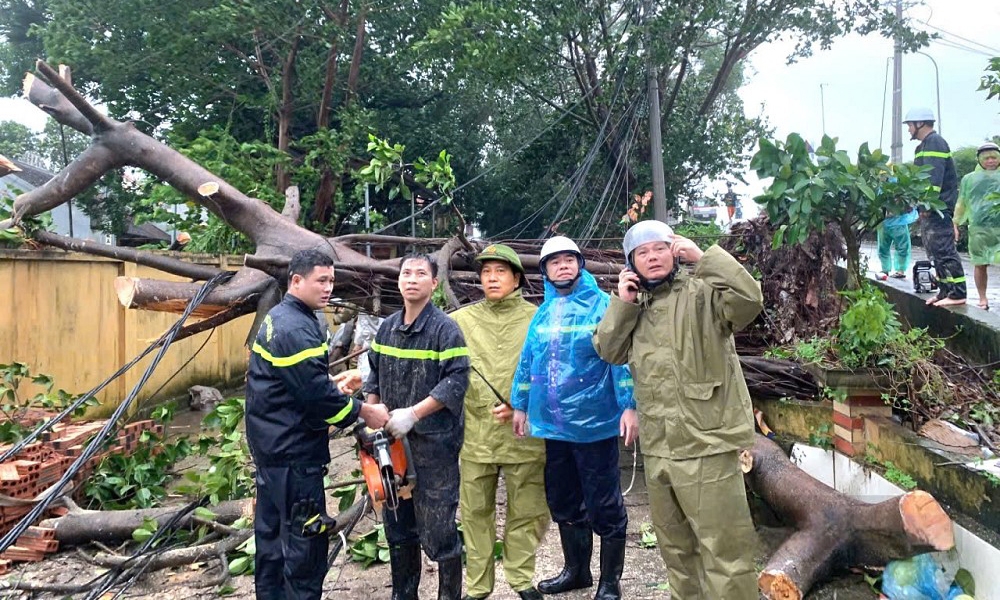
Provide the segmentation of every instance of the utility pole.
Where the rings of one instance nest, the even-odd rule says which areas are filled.
[[[661,121],[658,82],[650,45],[651,36],[647,28],[646,39],[647,84],[648,88],[649,120],[650,154],[653,194],[653,218],[662,222],[667,222],[667,211],[665,195],[665,179],[663,165]],[[648,29],[652,19],[653,5],[651,0],[646,0],[645,5],[645,21]]]
[[[893,61],[893,98],[891,127],[892,131],[891,159],[894,164],[902,164],[902,106],[902,50],[898,33],[895,42]],[[896,16],[898,21],[902,21],[902,0],[896,0]]]

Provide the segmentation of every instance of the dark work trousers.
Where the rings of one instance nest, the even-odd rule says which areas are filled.
[[[613,437],[590,443],[579,443],[551,440],[546,440],[545,485],[546,497],[553,520],[558,524],[590,526],[600,538],[624,538],[628,520],[621,491],[619,462],[618,437]]]
[[[254,527],[256,549],[255,560],[255,587],[257,600],[300,599],[321,599],[324,579],[327,573],[328,535],[304,537],[301,531],[302,523],[291,523],[291,515],[296,503],[312,500],[319,507],[325,507],[323,488],[324,466],[262,467],[258,466],[256,478],[257,491]]]
[[[928,255],[934,264],[939,288],[938,298],[965,299],[967,295],[964,269],[956,247],[953,225],[950,212],[943,212],[944,216],[940,216],[935,212],[923,212],[920,217],[920,228],[922,241]]]
[[[396,512],[383,507],[383,517],[387,541],[390,546],[420,544],[429,558],[437,562],[461,556],[462,547],[456,524],[456,517],[459,500],[459,469],[457,453],[451,453],[439,445],[416,439],[411,435],[410,441],[416,474],[416,484],[410,499],[401,499]],[[442,451],[435,456],[433,448],[437,448]]]

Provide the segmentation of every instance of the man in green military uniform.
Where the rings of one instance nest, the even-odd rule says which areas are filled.
[[[507,582],[524,600],[539,600],[543,597],[533,586],[536,549],[550,522],[544,488],[544,441],[536,438],[515,439],[510,422],[513,412],[508,397],[523,342],[536,307],[522,298],[521,290],[524,272],[519,256],[508,246],[494,243],[475,258],[480,266],[480,278],[485,300],[461,309],[452,315],[462,331],[469,349],[472,367],[465,399],[465,437],[460,456],[460,502],[466,553],[466,600],[489,597],[494,587],[494,541],[496,537],[496,494],[499,472],[503,472],[507,495],[506,523],[503,544],[503,565]]]
[[[762,311],[762,295],[758,283],[733,257],[716,245],[703,252],[690,240],[674,234],[669,226],[657,221],[643,221],[629,229],[623,243],[628,267],[620,273],[618,291],[594,334],[594,346],[602,358],[614,364],[629,362],[634,381],[651,514],[660,551],[668,572],[672,598],[679,600],[758,600],[753,552],[754,534],[737,453],[753,444],[752,405],[734,346],[733,333],[749,324]],[[692,276],[679,269],[679,261],[697,264]]]

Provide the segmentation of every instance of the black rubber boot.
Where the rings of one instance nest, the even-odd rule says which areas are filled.
[[[421,561],[421,553],[419,545],[402,545],[390,546],[390,562],[392,586],[391,600],[418,600],[418,590],[422,566]]]
[[[438,600],[461,600],[462,594],[463,575],[461,557],[454,558],[438,562],[439,574]]]
[[[557,594],[573,590],[586,588],[593,586],[593,579],[590,570],[590,562],[593,550],[593,544],[592,531],[589,526],[559,524],[561,545],[563,550],[565,563],[562,571],[556,577],[541,581],[538,586],[538,591],[544,594]]]
[[[523,590],[517,592],[521,600],[543,600],[543,596],[538,590],[533,587]]]
[[[626,541],[625,538],[601,538],[600,566],[601,570],[599,584],[594,600],[618,600],[622,598],[620,583],[623,570]]]

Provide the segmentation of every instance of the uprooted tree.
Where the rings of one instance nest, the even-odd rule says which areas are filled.
[[[92,137],[91,145],[47,184],[16,198],[12,218],[0,224],[0,229],[26,224],[29,218],[61,205],[95,183],[106,172],[128,166],[143,169],[169,184],[251,240],[256,249],[228,282],[215,289],[196,313],[204,327],[214,327],[254,311],[262,315],[279,300],[285,267],[295,250],[318,248],[335,258],[337,271],[336,294],[374,312],[389,312],[401,305],[393,282],[399,271],[399,259],[373,259],[361,250],[364,244],[407,244],[433,250],[447,302],[455,308],[469,298],[476,280],[472,259],[478,247],[464,236],[464,226],[450,239],[424,239],[374,235],[322,236],[296,225],[298,204],[291,193],[281,213],[245,194],[181,154],[136,129],[131,123],[114,120],[98,112],[71,84],[68,78],[41,61],[36,64],[41,77],[28,74],[23,87],[28,99],[59,122]],[[890,551],[875,553],[834,553],[839,562],[817,555],[812,539],[798,555],[794,542],[815,530],[829,535],[829,523],[817,530],[808,515],[830,507],[846,525],[857,514],[867,514],[865,509],[845,501],[837,493],[818,491],[807,498],[820,504],[805,504],[802,489],[812,489],[811,477],[779,460],[772,449],[754,448],[753,486],[773,507],[804,527],[777,554],[785,567],[799,565],[810,574],[794,581],[803,594],[818,578],[852,558],[897,558],[938,543],[895,544]],[[43,244],[144,264],[195,281],[208,280],[220,272],[213,268],[193,265],[176,258],[69,238],[36,229],[26,232]],[[180,312],[200,287],[195,283],[119,277],[116,283],[119,300],[128,308]],[[72,512],[57,527],[58,536],[67,541],[95,539],[114,525],[117,537],[136,523],[134,518]],[[588,251],[588,268],[607,285],[614,285],[621,253]],[[536,247],[533,243],[513,243],[528,270],[537,267]],[[224,552],[245,533],[230,532],[220,523],[215,530],[227,542],[203,551]],[[767,366],[759,361],[754,365],[760,375]],[[189,554],[177,555],[178,562],[190,558]],[[452,208],[459,223],[463,222],[460,212]]]

